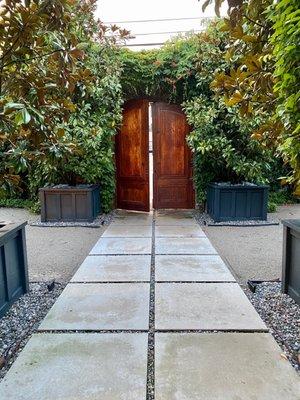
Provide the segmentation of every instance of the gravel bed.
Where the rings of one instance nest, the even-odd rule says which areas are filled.
[[[283,357],[287,357],[295,369],[300,373],[300,306],[288,295],[281,293],[281,282],[265,282],[256,286],[256,290],[253,294],[249,289],[245,289],[245,292],[265,323],[284,352]]]
[[[31,336],[36,330],[40,322],[44,317],[62,291],[65,285],[59,283],[55,283],[53,288],[53,283],[38,282],[30,283],[30,291],[15,302],[5,315],[0,320],[0,380],[2,379],[12,364]]]
[[[279,224],[279,220],[268,215],[267,220],[247,220],[219,222],[214,222],[214,220],[206,213],[198,213],[196,212],[194,216],[197,222],[202,226],[256,226],[264,226],[277,225]]]
[[[155,223],[153,219],[152,226],[152,241],[151,262],[150,285],[149,313],[149,322],[148,345],[147,370],[147,389],[146,400],[154,400],[155,396],[155,337],[154,333],[155,329]]]
[[[98,228],[102,226],[107,225],[112,221],[114,217],[114,213],[110,213],[106,214],[102,214],[97,217],[93,222],[41,222],[40,217],[38,220],[34,221],[29,224],[30,226],[41,227],[83,227]]]

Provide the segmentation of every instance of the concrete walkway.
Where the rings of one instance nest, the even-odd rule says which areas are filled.
[[[39,327],[39,332],[34,334],[0,385],[0,399],[15,400],[144,400],[300,400],[300,387],[299,378],[286,359],[264,324],[208,239],[188,212],[159,212],[154,215],[120,212],[96,244]]]

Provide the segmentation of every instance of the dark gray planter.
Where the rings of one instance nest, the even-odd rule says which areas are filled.
[[[224,183],[212,183],[208,185],[207,200],[207,210],[208,212],[215,222],[242,220],[267,220],[268,186],[263,185],[245,184],[236,185]]]
[[[40,189],[41,211],[41,222],[91,222],[96,218],[100,211],[100,189],[99,185],[79,185],[75,186],[61,185],[55,185],[57,186],[47,187]]]
[[[284,230],[283,231],[283,248],[282,271],[282,292],[288,294],[300,305],[300,219],[296,220],[282,220]]]
[[[0,317],[6,312],[13,302],[17,300],[24,293],[28,292],[29,288],[27,262],[27,258],[25,236],[25,227],[27,222],[20,224],[0,224]]]

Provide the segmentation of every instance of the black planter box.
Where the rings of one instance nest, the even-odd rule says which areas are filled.
[[[100,211],[100,189],[99,185],[79,185],[75,186],[61,185],[55,185],[57,186],[47,187],[40,189],[41,211],[41,222],[91,222],[96,218]]]
[[[288,294],[300,305],[300,219],[297,220],[283,220],[283,248],[282,271],[282,292]]]
[[[245,184],[236,185],[223,183],[212,183],[208,185],[207,200],[207,210],[208,212],[215,222],[242,220],[267,220],[268,186],[263,185]]]
[[[27,222],[20,224],[0,224],[0,317],[6,312],[13,302],[17,300],[21,295],[26,293],[29,289],[27,259],[25,236],[25,227]]]

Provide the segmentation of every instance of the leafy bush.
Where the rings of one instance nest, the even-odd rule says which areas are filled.
[[[277,205],[281,205],[294,203],[296,199],[295,199],[291,190],[289,189],[283,189],[278,191],[269,193],[269,200]]]
[[[55,159],[36,159],[29,174],[29,186],[32,193],[37,193],[39,187],[49,184],[65,183],[74,184],[86,182],[101,184],[101,202],[103,211],[108,212],[112,207],[115,190],[115,176],[113,142],[113,137],[121,120],[121,114],[122,94],[118,76],[119,72],[118,64],[111,65],[101,64],[105,53],[100,46],[93,45],[85,51],[89,59],[89,69],[93,77],[93,85],[83,86],[78,85],[76,93],[73,99],[76,109],[66,122],[61,122],[58,128],[64,132],[64,140],[72,147],[71,151],[63,145],[56,148]],[[107,49],[104,57],[114,56],[114,51]]]
[[[106,211],[111,207],[114,183],[113,137],[121,118],[121,93],[118,81],[120,67],[114,56],[116,39],[127,35],[126,30],[121,31],[114,27],[110,29],[94,19],[95,0],[74,1],[64,0],[51,2],[44,0],[38,2],[17,0],[13,1],[5,0],[1,6],[0,43],[0,145],[0,195],[21,196],[36,199],[38,187],[63,181],[67,183],[86,182],[90,183],[102,181],[103,207]]]
[[[25,208],[37,214],[40,210],[40,206],[39,202],[32,201],[32,200],[17,198],[0,198],[0,207],[20,208]]]
[[[215,74],[213,85],[215,91],[224,97],[227,104],[232,103],[237,104],[241,115],[252,118],[257,116],[261,119],[261,123],[252,133],[253,137],[261,141],[263,145],[272,146],[276,148],[289,168],[285,168],[285,175],[282,180],[282,184],[293,184],[295,194],[300,196],[300,93],[298,87],[300,76],[300,71],[299,67],[300,57],[299,47],[300,33],[299,19],[300,13],[298,0],[265,0],[261,1],[253,0],[237,0],[229,2],[228,18],[224,19],[224,30],[228,31],[229,35],[226,48],[225,58],[232,61],[231,69]],[[210,4],[214,3],[216,12],[219,16],[221,7],[225,0],[200,0],[204,9]]]
[[[273,213],[277,211],[277,204],[275,202],[269,201],[268,202],[268,213]]]
[[[212,100],[201,96],[184,104],[189,123],[193,126],[193,130],[189,136],[188,141],[195,154],[196,176],[195,175],[198,201],[203,202],[206,197],[206,188],[209,182],[214,181],[222,181],[235,183],[239,183],[243,181],[249,181],[259,183],[266,183],[269,181],[268,177],[274,163],[271,151],[263,148],[258,142],[250,138],[249,134],[257,122],[252,120],[244,121],[235,107],[229,107],[224,104],[221,99]]]
[[[286,182],[295,182],[295,192],[300,198],[300,93],[299,89],[300,75],[300,68],[299,70],[300,58],[299,46],[300,38],[300,28],[299,19],[300,17],[299,0],[279,0],[273,12],[268,15],[273,24],[274,31],[270,41],[274,47],[274,53],[276,61],[274,75],[276,79],[274,91],[277,96],[277,117],[283,124],[285,129],[282,135],[280,147],[279,148],[287,162],[290,162],[294,172],[287,177]]]
[[[271,191],[269,194],[268,208],[268,212],[276,212],[278,206],[280,205],[291,204],[297,202],[297,199],[293,196],[293,192],[290,188],[287,188],[276,191]]]
[[[154,78],[155,62],[158,54],[157,50],[134,52],[126,48],[124,49],[120,49],[119,54],[119,60],[122,66],[122,73],[120,78],[124,100],[142,97],[146,98],[155,95],[154,82]]]
[[[137,52],[126,49],[120,50],[120,61],[122,66],[121,82],[125,100],[137,97],[147,97],[154,100],[163,101],[180,104],[185,101],[200,94],[211,94],[212,92],[209,86],[212,79],[213,72],[223,70],[225,63],[222,58],[225,43],[224,39],[226,35],[219,29],[218,25],[213,24],[206,32],[199,34],[188,34],[183,36],[179,36],[172,40],[164,44],[161,48],[147,51]]]

